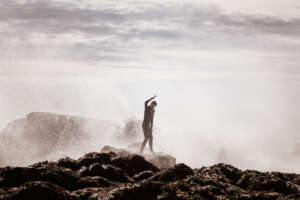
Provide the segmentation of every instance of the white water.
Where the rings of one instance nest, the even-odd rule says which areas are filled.
[[[7,122],[23,117],[28,113],[34,111],[46,111],[64,114],[71,114],[114,121],[121,126],[124,121],[130,117],[142,119],[144,101],[154,94],[158,95],[158,105],[154,121],[157,128],[154,135],[155,150],[167,152],[176,157],[178,162],[183,162],[194,167],[214,164],[218,162],[226,162],[244,169],[273,170],[289,172],[300,172],[299,166],[300,161],[296,146],[298,142],[297,134],[299,130],[299,86],[297,77],[280,74],[260,74],[246,73],[211,77],[199,76],[188,81],[172,79],[126,81],[115,84],[94,77],[76,76],[67,78],[54,77],[24,76],[11,78],[1,77],[1,94],[0,103],[1,113],[0,117],[1,127],[5,127]],[[112,133],[104,133],[89,126],[90,132],[94,139],[90,145],[84,149],[76,149],[66,152],[54,152],[52,157],[57,159],[57,155],[77,157],[83,152],[94,151],[105,145],[118,145],[107,136]]]

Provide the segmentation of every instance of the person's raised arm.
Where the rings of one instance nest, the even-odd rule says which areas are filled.
[[[149,99],[145,101],[145,107],[147,107],[148,103],[152,100],[156,98],[156,95],[155,95]]]

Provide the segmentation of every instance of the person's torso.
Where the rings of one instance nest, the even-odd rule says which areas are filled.
[[[144,118],[143,123],[147,123],[152,122],[150,121],[154,118],[153,117],[155,110],[153,109],[149,106],[148,105],[145,109],[144,114]]]

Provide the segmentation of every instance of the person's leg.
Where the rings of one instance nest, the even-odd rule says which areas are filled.
[[[142,144],[140,152],[143,153],[144,148],[149,138],[148,135],[147,130],[144,126],[143,128],[144,136],[144,140]]]
[[[153,139],[152,132],[149,132],[149,138],[148,136],[149,140],[149,143],[150,151],[153,152]]]
[[[142,144],[141,148],[140,153],[143,153],[144,148],[149,138],[147,137],[146,136]]]

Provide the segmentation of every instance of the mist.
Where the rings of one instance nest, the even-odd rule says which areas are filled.
[[[187,163],[195,167],[203,165],[209,165],[219,162],[229,163],[244,169],[249,169],[289,171],[298,171],[299,158],[295,152],[299,138],[297,134],[299,114],[297,112],[297,101],[296,96],[297,81],[292,80],[290,76],[276,73],[255,74],[247,73],[243,75],[239,74],[228,76],[188,81],[161,81],[157,83],[151,82],[146,89],[151,91],[153,87],[158,90],[161,97],[157,111],[156,122],[161,129],[161,134],[156,140],[167,152],[174,154],[179,161]],[[168,97],[164,99],[166,93]],[[162,86],[165,90],[160,89]]]
[[[229,163],[244,169],[257,169],[265,171],[271,170],[295,172],[299,172],[297,167],[299,162],[297,151],[299,125],[298,120],[296,92],[297,81],[293,80],[291,76],[280,73],[266,73],[262,74],[250,73],[224,74],[212,73],[188,80],[175,79],[171,77],[167,78],[135,80],[116,84],[93,77],[86,77],[75,76],[66,78],[56,77],[41,77],[37,76],[23,77],[13,81],[7,78],[1,78],[1,111],[1,126],[5,127],[8,122],[21,118],[32,111],[51,112],[106,120],[112,122],[111,127],[100,129],[96,126],[85,127],[88,132],[90,140],[82,141],[82,145],[75,144],[65,152],[55,152],[47,157],[38,159],[57,159],[62,156],[78,157],[82,154],[91,151],[97,151],[106,145],[125,147],[131,142],[121,144],[113,138],[117,128],[122,129],[126,120],[130,118],[142,121],[144,101],[154,94],[158,95],[158,105],[154,119],[154,145],[156,151],[168,153],[176,157],[177,161],[196,167],[222,162]],[[142,141],[142,131],[141,136],[132,142]]]

